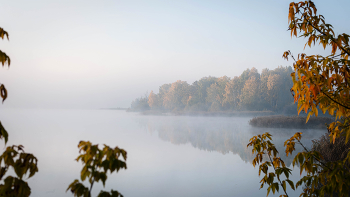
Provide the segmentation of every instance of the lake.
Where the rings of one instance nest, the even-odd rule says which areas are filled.
[[[10,135],[8,145],[17,144],[23,144],[26,152],[33,153],[38,159],[39,172],[28,181],[32,191],[32,196],[41,197],[51,197],[74,196],[69,192],[65,192],[69,184],[75,179],[79,178],[82,165],[74,160],[79,155],[77,146],[80,140],[88,140],[95,144],[105,144],[112,147],[119,146],[128,152],[127,165],[128,169],[109,175],[104,190],[109,191],[114,188],[127,197],[199,196],[266,196],[266,186],[259,190],[261,177],[258,176],[258,167],[254,168],[250,162],[254,157],[246,146],[252,136],[266,132],[271,133],[282,158],[290,166],[292,158],[286,158],[283,145],[284,141],[298,131],[303,132],[303,142],[306,146],[311,147],[310,140],[317,138],[326,132],[325,130],[269,129],[252,128],[248,123],[251,117],[200,117],[178,116],[147,116],[115,110],[45,110],[23,109],[1,109],[0,120]],[[95,183],[92,196],[96,196],[102,188],[102,183]],[[292,179],[296,181],[299,177],[299,170],[296,166]],[[290,196],[299,196],[298,192],[294,192],[288,190]],[[302,147],[298,147],[299,152]]]

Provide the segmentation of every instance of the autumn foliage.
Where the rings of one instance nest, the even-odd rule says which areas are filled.
[[[185,81],[179,80],[173,83],[160,86],[157,94],[151,91],[150,94],[136,99],[132,102],[130,110],[133,111],[158,110],[170,111],[201,112],[246,111],[274,111],[279,112],[288,111],[289,108],[293,108],[296,115],[296,107],[292,106],[293,100],[290,90],[292,86],[292,80],[289,76],[293,69],[290,67],[279,67],[273,70],[263,69],[261,75],[255,67],[247,69],[239,76],[232,78],[226,76],[220,77],[204,77],[199,80],[189,84]]]
[[[126,169],[127,167],[125,162],[127,158],[127,152],[124,150],[117,147],[111,148],[105,144],[103,149],[100,149],[97,144],[94,145],[90,142],[81,141],[78,146],[81,154],[75,159],[79,162],[80,160],[84,165],[81,171],[81,181],[85,181],[87,179],[90,184],[90,187],[87,187],[77,179],[72,182],[67,189],[67,191],[71,191],[75,197],[91,197],[91,191],[94,184],[101,181],[104,187],[107,179],[107,173],[117,172],[121,169]],[[100,191],[97,197],[123,197],[118,191],[112,190],[110,192],[104,191]],[[124,161],[119,159],[119,157],[123,157]]]
[[[28,184],[25,180],[30,178],[35,175],[38,171],[38,166],[37,168],[38,159],[32,154],[24,152],[24,147],[21,145],[13,145],[11,146],[5,147],[5,151],[0,156],[0,181],[3,181],[0,185],[0,196],[6,196],[10,197],[21,196],[26,197],[30,196],[31,190]],[[4,139],[5,145],[7,144],[9,136],[8,133],[0,121],[0,139]],[[5,53],[0,50],[0,59],[2,66],[6,65],[10,66],[10,58]],[[3,103],[7,97],[7,91],[3,83],[0,86],[0,94],[2,98]],[[9,38],[8,33],[2,28],[0,28],[0,36],[3,40],[4,37]],[[9,175],[5,176],[9,170],[13,170],[16,174],[13,176]]]
[[[307,120],[313,115],[318,116],[319,112],[318,107],[323,113],[327,112],[335,116],[335,121],[328,125],[329,141],[330,145],[325,144],[324,140],[314,142],[318,147],[309,150],[303,146],[304,151],[299,153],[294,157],[293,164],[300,166],[300,176],[304,171],[305,175],[295,184],[295,187],[303,187],[303,191],[300,196],[348,196],[350,191],[350,174],[349,167],[350,155],[348,148],[338,149],[344,151],[336,154],[344,155],[335,160],[331,159],[325,159],[326,154],[330,151],[324,151],[324,147],[330,147],[337,142],[347,144],[350,137],[350,132],[349,117],[350,113],[349,62],[348,57],[350,54],[349,39],[349,35],[344,33],[339,35],[335,35],[332,25],[326,23],[325,18],[321,15],[317,15],[317,10],[315,4],[311,1],[304,1],[297,3],[290,3],[288,19],[291,36],[305,37],[308,42],[304,45],[311,47],[318,43],[325,49],[330,46],[332,52],[328,56],[300,54],[295,58],[290,51],[286,51],[282,56],[286,59],[291,58],[294,62],[294,71],[291,75],[293,80],[293,85],[292,90],[294,94],[294,101],[298,103],[298,112],[304,111],[308,113]],[[279,176],[283,173],[287,178],[290,171],[278,158],[276,154],[277,151],[272,141],[271,135],[267,133],[253,137],[248,145],[253,147],[253,151],[256,155],[253,165],[259,165],[259,172],[263,172],[265,175],[261,182],[261,187],[268,184],[268,192],[278,192],[280,187],[283,188],[284,193],[280,196],[288,196],[285,182],[281,181]],[[297,144],[304,146],[300,142],[302,133],[296,133],[294,136],[285,142],[286,152],[287,156],[292,154]],[[266,153],[271,160],[262,164],[262,156]],[[268,166],[272,166],[274,170],[268,173]],[[294,183],[287,181],[294,190]]]

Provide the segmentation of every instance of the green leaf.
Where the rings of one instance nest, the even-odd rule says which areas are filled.
[[[286,189],[286,181],[282,181],[282,186],[285,191]]]
[[[80,155],[75,159],[79,162],[80,161],[84,164],[80,177],[83,182],[87,177],[92,188],[93,183],[96,182],[102,181],[104,187],[107,179],[107,173],[109,169],[111,174],[116,170],[122,169],[126,169],[126,163],[118,158],[121,154],[126,158],[126,151],[117,147],[113,149],[106,145],[105,144],[102,150],[98,147],[98,144],[95,145],[88,141],[80,141],[78,145]],[[67,191],[70,189],[73,194],[78,196],[81,195],[88,196],[88,189],[76,180],[68,187]],[[109,193],[107,192],[101,192],[98,196],[121,196],[117,191]]]
[[[295,190],[294,184],[293,181],[292,181],[288,179],[286,179],[286,180],[292,189]]]
[[[8,133],[7,132],[1,123],[0,121],[0,139],[3,138],[4,138],[5,141],[5,145],[7,143],[8,139]]]
[[[29,197],[31,193],[31,190],[27,183],[28,182],[26,182],[15,177],[9,176],[4,180],[4,184],[2,185],[0,185],[0,196],[14,196],[12,197],[18,196],[25,197]]]

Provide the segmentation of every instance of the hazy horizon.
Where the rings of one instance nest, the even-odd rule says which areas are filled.
[[[9,95],[0,108],[68,108],[91,109],[123,107],[129,107],[132,100],[152,90],[157,93],[160,85],[174,82],[178,80],[186,81],[190,84],[203,77],[210,76],[220,77],[225,75],[229,77],[239,76],[245,69],[255,67],[260,73],[263,68],[273,69],[279,66],[291,66],[293,62],[282,60],[283,51],[290,50],[295,54],[302,52],[306,40],[295,38],[291,39],[287,21],[289,0],[275,1],[201,1],[197,0],[183,1],[99,1],[52,1],[35,0],[31,1],[1,1],[0,6],[0,26],[9,33],[9,42],[5,39],[0,41],[0,49],[11,57],[11,68],[4,67],[0,72],[1,83],[5,84]],[[315,1],[319,14],[324,15],[327,23],[333,24],[336,34],[350,31],[350,27],[343,24],[350,15],[347,11],[350,2],[344,0],[333,3],[323,0]],[[304,52],[320,53],[324,54],[322,47],[311,50],[307,48]]]

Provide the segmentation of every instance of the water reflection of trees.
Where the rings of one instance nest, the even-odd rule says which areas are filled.
[[[266,132],[270,132],[273,136],[273,141],[280,153],[280,157],[285,161],[287,165],[290,165],[292,161],[292,157],[286,158],[284,151],[285,149],[283,145],[285,140],[299,130],[293,129],[261,129],[253,128],[248,125],[249,118],[235,118],[229,117],[225,118],[211,117],[187,117],[179,116],[175,117],[165,116],[144,116],[137,120],[140,126],[146,129],[150,132],[158,135],[160,139],[171,142],[173,144],[185,144],[190,143],[195,148],[202,150],[219,152],[223,154],[227,154],[231,152],[240,156],[241,159],[246,162],[251,162],[253,158],[251,151],[246,145],[251,137]],[[303,130],[303,144],[311,148],[311,140],[316,138],[324,134],[325,130]],[[301,147],[297,146],[295,151],[302,151]]]

